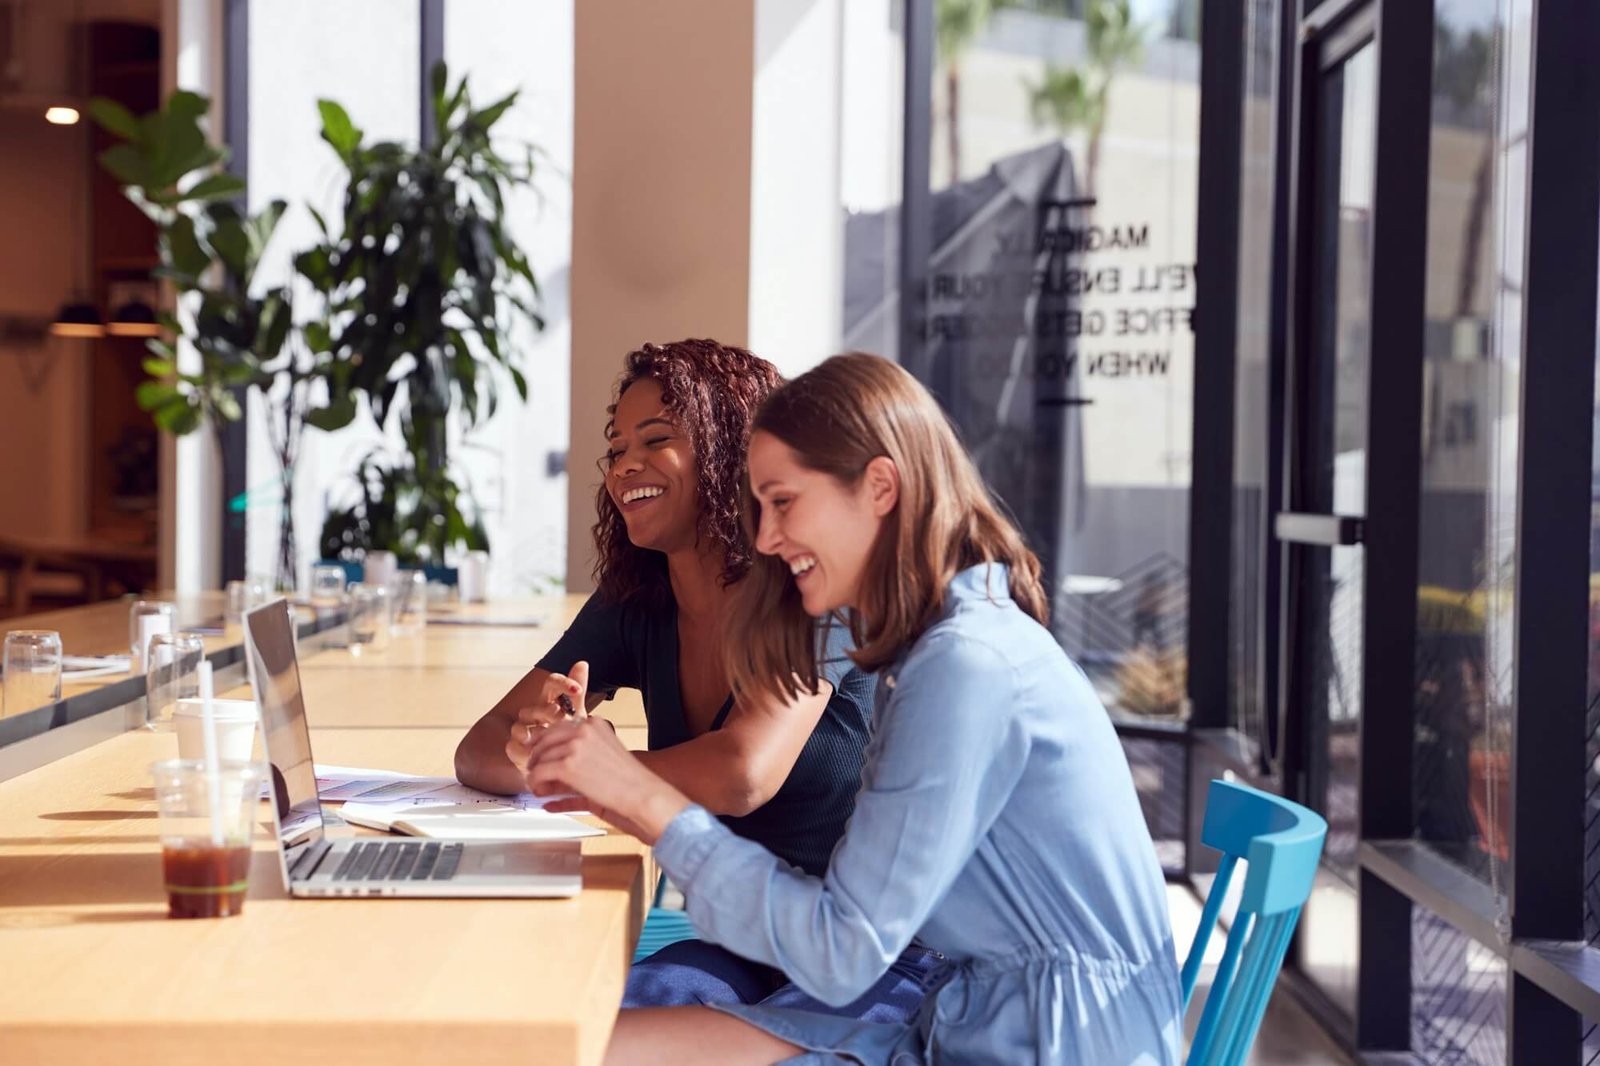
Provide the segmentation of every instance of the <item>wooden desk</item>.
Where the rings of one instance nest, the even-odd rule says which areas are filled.
[[[595,1063],[602,1055],[654,876],[644,847],[620,833],[585,841],[585,891],[574,900],[292,900],[285,898],[272,844],[258,839],[247,908],[238,918],[181,922],[165,920],[156,821],[147,765],[176,751],[172,734],[129,732],[0,785],[0,948],[6,993],[0,996],[0,1063],[90,1063],[111,1056],[120,1066],[210,1064],[223,1059],[246,1066],[322,1059],[348,1064],[445,1063],[510,1060],[525,1063]],[[439,729],[391,728],[381,723],[445,701],[469,670],[403,671],[411,696],[376,710],[368,728],[316,728],[313,741],[319,762],[448,775],[455,740]],[[358,681],[368,685],[385,672],[362,671]],[[337,680],[340,670],[306,671]]]

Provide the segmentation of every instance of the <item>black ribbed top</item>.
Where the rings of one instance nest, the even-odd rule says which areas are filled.
[[[820,877],[850,816],[860,784],[874,691],[874,679],[855,668],[845,653],[851,648],[849,633],[842,625],[829,625],[820,673],[835,691],[785,783],[767,804],[746,816],[720,818],[734,833],[761,844],[783,860]],[[613,695],[618,688],[635,688],[641,692],[648,722],[648,747],[656,751],[691,739],[682,708],[675,605],[653,606],[643,603],[609,604],[596,594],[590,598],[561,639],[538,663],[539,668],[565,674],[577,660],[590,663],[590,691]],[[731,697],[710,728],[719,729],[731,708]]]

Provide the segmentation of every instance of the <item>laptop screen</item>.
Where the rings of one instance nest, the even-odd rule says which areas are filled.
[[[258,704],[281,843],[320,842],[324,829],[295,648],[293,625],[287,601],[280,599],[245,613],[243,620],[248,671]]]

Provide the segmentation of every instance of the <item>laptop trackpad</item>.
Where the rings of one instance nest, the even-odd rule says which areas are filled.
[[[581,845],[576,841],[554,842],[517,842],[495,843],[474,842],[467,845],[456,881],[481,877],[503,878],[572,877],[580,873]]]

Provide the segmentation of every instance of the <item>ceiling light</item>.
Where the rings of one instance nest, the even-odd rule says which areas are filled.
[[[80,119],[80,113],[76,108],[61,105],[48,107],[45,113],[45,117],[48,122],[58,125],[72,125],[78,123]]]

